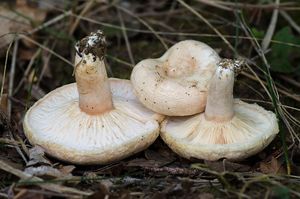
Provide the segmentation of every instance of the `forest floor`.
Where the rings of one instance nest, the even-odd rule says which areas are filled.
[[[300,1],[259,0],[241,1],[180,0],[114,1],[100,0],[80,1],[58,0],[52,1],[16,0],[0,2],[0,67],[1,92],[0,121],[0,198],[138,198],[197,198],[201,199],[226,198],[300,198],[300,30]],[[225,159],[217,161],[193,160],[184,159],[172,152],[160,138],[146,150],[120,161],[108,165],[80,166],[62,162],[48,156],[39,148],[31,146],[24,134],[23,119],[28,108],[50,91],[58,87],[75,81],[73,74],[74,47],[75,41],[98,29],[104,30],[108,41],[107,58],[107,69],[110,77],[129,79],[133,66],[143,59],[160,57],[167,49],[179,41],[189,39],[205,42],[217,51],[221,57],[232,58],[243,58],[247,63],[247,68],[237,77],[233,95],[249,103],[256,103],[277,114],[281,131],[271,144],[261,152],[242,161],[234,162]]]

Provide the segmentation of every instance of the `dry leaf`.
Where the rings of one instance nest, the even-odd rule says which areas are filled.
[[[13,41],[14,35],[12,34],[7,34],[10,33],[14,33],[18,32],[20,33],[29,31],[33,28],[32,24],[36,24],[41,22],[44,21],[44,20],[46,16],[46,12],[39,9],[33,8],[30,7],[23,3],[19,2],[18,1],[17,5],[12,8],[10,8],[4,3],[0,3],[0,25],[1,23],[0,35],[4,37],[0,37],[0,46],[1,50],[6,48],[2,48]]]
[[[29,167],[24,170],[25,173],[35,176],[37,176],[41,177],[41,176],[54,178],[71,177],[72,177],[72,174],[70,173],[65,173],[57,169],[50,166],[42,165],[43,166],[33,167]]]
[[[282,164],[283,163],[281,163],[275,158],[273,156],[270,162],[260,162],[260,170],[262,173],[269,174],[286,174],[286,172]]]
[[[45,158],[45,153],[43,148],[39,146],[36,146],[32,148],[29,151],[29,159],[30,159],[26,166],[32,166],[38,164],[44,164],[51,165],[50,161],[49,160]]]
[[[60,172],[61,172],[67,175],[68,174],[70,174],[76,167],[73,165],[70,165],[66,166],[62,166],[58,168]]]

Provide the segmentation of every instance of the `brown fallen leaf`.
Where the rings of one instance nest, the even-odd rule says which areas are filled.
[[[9,34],[12,33],[21,33],[30,31],[36,24],[40,23],[44,20],[46,16],[46,12],[40,9],[30,7],[22,0],[18,0],[15,6],[11,7],[4,3],[0,3],[0,25],[1,23],[0,35],[4,37],[0,37],[0,49],[7,49],[2,47],[6,46],[9,42],[10,44],[14,38],[14,34]]]
[[[76,167],[74,165],[70,165],[64,166],[60,165],[58,168],[60,172],[64,173],[65,174],[70,174]]]
[[[272,157],[270,162],[260,162],[260,163],[259,167],[261,172],[265,174],[285,174],[287,173],[282,163],[281,163],[274,157]]]

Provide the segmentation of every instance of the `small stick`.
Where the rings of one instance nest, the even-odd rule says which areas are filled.
[[[18,34],[15,39],[13,51],[12,61],[11,63],[10,74],[8,90],[8,96],[9,98],[13,96],[14,79],[16,64],[16,60],[18,48],[19,41],[18,38]],[[9,122],[11,119],[11,109],[12,105],[11,100],[9,100],[7,110]]]
[[[117,8],[118,15],[122,29],[123,36],[126,44],[128,54],[132,65],[135,65],[135,63],[132,52],[131,47],[127,34],[125,25],[123,19],[122,15],[119,9]]]
[[[164,167],[160,168],[154,167],[143,167],[143,169],[147,171],[159,173],[160,172],[166,172],[172,175],[191,175],[193,176],[198,175],[203,172],[197,169],[180,168]]]
[[[270,23],[264,38],[261,45],[262,47],[263,52],[266,51],[270,43],[274,33],[276,27],[278,16],[278,8],[277,8],[273,10],[273,12]],[[276,0],[276,5],[279,5],[279,0]]]
[[[287,21],[288,21],[291,26],[300,34],[300,27],[290,16],[286,11],[281,10],[280,13],[285,19]]]

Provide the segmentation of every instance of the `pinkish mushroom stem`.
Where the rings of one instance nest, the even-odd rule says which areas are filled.
[[[105,37],[101,31],[97,31],[96,33],[92,33],[88,36],[79,41],[76,46],[77,53],[75,59],[75,75],[79,96],[79,105],[80,109],[88,114],[93,115],[103,113],[113,109],[112,97],[111,94],[110,87],[106,71],[104,58],[106,50],[106,42]]]
[[[234,111],[233,107],[234,103],[233,92],[235,73],[236,70],[239,69],[242,62],[240,61],[235,61],[228,59],[222,59],[219,63],[216,71],[210,83],[205,111],[205,116],[206,120],[219,122],[223,122],[228,121],[232,119],[234,115]]]

